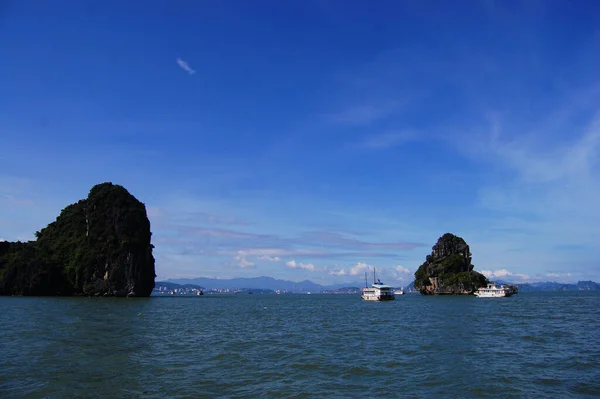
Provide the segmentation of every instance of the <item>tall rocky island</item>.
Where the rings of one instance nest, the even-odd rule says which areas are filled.
[[[55,221],[36,233],[37,240],[26,242],[0,242],[0,295],[38,295],[123,296],[146,297],[150,295],[155,283],[155,263],[152,251],[150,224],[144,204],[131,195],[124,187],[110,183],[101,183],[91,189],[87,198],[64,208]]]
[[[469,246],[463,239],[450,233],[445,233],[432,248],[432,253],[426,257],[425,261],[415,273],[414,287],[423,295],[466,295],[473,294],[478,288],[486,286],[488,281],[485,276],[473,270],[474,266],[471,263],[471,254]]]

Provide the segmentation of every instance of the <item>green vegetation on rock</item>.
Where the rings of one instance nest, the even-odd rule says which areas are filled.
[[[415,273],[414,287],[424,295],[449,295],[472,294],[477,289],[486,285],[488,281],[486,277],[472,269],[475,267],[471,264],[471,254],[469,246],[463,239],[450,233],[445,233],[432,248],[432,253],[426,257],[425,261]]]
[[[0,295],[75,295],[98,296],[150,296],[155,283],[155,271],[151,240],[150,223],[147,217],[145,206],[121,186],[110,183],[103,183],[93,187],[87,198],[64,208],[56,220],[35,234],[37,239],[26,243],[0,242]]]

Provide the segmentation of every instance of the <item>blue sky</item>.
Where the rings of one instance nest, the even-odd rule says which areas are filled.
[[[515,281],[599,281],[600,195],[600,2],[588,1],[325,1],[188,1],[174,2],[72,1],[8,1],[0,3],[0,239],[25,240],[56,217],[64,206],[86,196],[93,185],[107,180],[124,186],[147,206],[152,228],[158,278],[269,276],[297,281],[308,279],[323,284],[361,281],[365,271],[377,267],[379,277],[392,284],[407,284],[439,236],[449,231],[469,242],[476,269],[493,278]]]

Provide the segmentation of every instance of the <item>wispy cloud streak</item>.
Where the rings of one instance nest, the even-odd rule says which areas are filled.
[[[317,232],[305,232],[298,241],[303,243],[323,246],[325,245],[342,248],[356,248],[367,249],[390,250],[411,250],[425,245],[424,244],[412,242],[370,242],[347,237],[339,233],[315,231]]]
[[[331,121],[337,124],[346,125],[366,125],[389,116],[401,109],[402,103],[397,101],[390,101],[377,104],[364,104],[353,106],[332,115],[331,116]]]
[[[189,66],[189,64],[180,58],[177,58],[176,62],[180,67],[191,75],[195,74],[196,71]]]
[[[383,150],[401,145],[414,140],[418,137],[414,132],[408,131],[403,131],[401,132],[392,132],[368,135],[360,142],[350,144],[349,147],[354,148],[370,150]]]

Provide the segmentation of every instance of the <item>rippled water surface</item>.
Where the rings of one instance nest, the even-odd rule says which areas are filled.
[[[0,297],[0,398],[319,398],[400,397],[421,398],[442,397],[457,398],[514,397],[533,398],[600,397],[600,294],[592,293],[523,293],[507,298],[397,296],[396,302],[365,303],[356,295],[243,295],[137,299]]]

